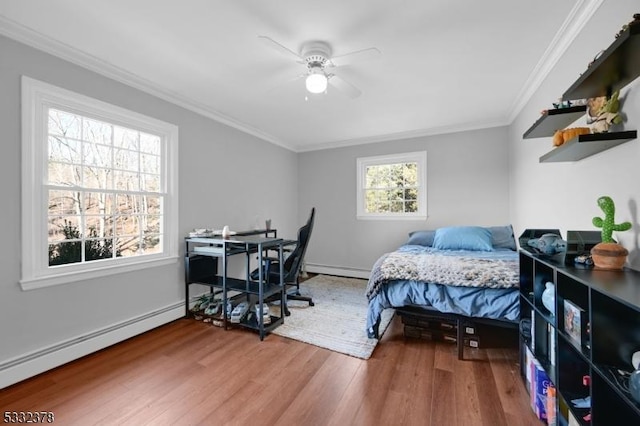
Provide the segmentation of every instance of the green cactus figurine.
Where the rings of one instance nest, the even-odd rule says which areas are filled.
[[[628,231],[633,225],[629,222],[624,222],[616,225],[614,221],[615,207],[613,200],[607,196],[602,196],[596,202],[605,214],[604,220],[600,217],[594,217],[592,221],[593,225],[599,228],[602,228],[601,235],[602,233],[602,242],[607,243],[615,243],[612,235],[614,231]]]

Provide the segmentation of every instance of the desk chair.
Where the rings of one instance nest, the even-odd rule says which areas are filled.
[[[286,255],[283,266],[284,273],[283,280],[285,287],[286,300],[299,300],[308,302],[310,306],[314,306],[311,296],[301,296],[300,289],[300,283],[299,279],[303,264],[304,257],[310,238],[313,227],[315,214],[315,208],[312,208],[310,215],[306,223],[299,229],[295,247],[290,251]],[[269,258],[264,265],[264,275],[269,282],[279,284],[280,282],[280,269],[277,259]],[[258,268],[251,273],[252,280],[258,278]],[[285,315],[289,316],[290,314],[285,301]],[[266,300],[271,301],[276,299]]]

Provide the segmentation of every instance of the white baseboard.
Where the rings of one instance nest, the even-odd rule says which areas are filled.
[[[324,265],[305,263],[304,268],[306,272],[331,275],[368,279],[370,276],[371,270],[366,270],[344,267],[339,267]]]
[[[0,389],[1,389],[84,356],[185,316],[184,302],[180,302],[129,320],[93,332],[19,357],[0,364]]]

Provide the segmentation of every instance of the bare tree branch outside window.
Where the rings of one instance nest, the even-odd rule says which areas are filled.
[[[128,257],[160,252],[163,248],[161,166],[162,142],[160,137],[58,109],[50,109],[48,116],[48,166],[47,170],[49,266],[92,261],[120,257]]]

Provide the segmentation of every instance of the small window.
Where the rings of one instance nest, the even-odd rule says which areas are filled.
[[[177,127],[151,118],[25,77],[23,81],[23,130],[23,211],[31,213],[23,216],[23,265],[22,288],[28,289],[95,277],[156,264],[177,258]]]
[[[382,156],[357,158],[357,219],[426,219],[426,151]]]

